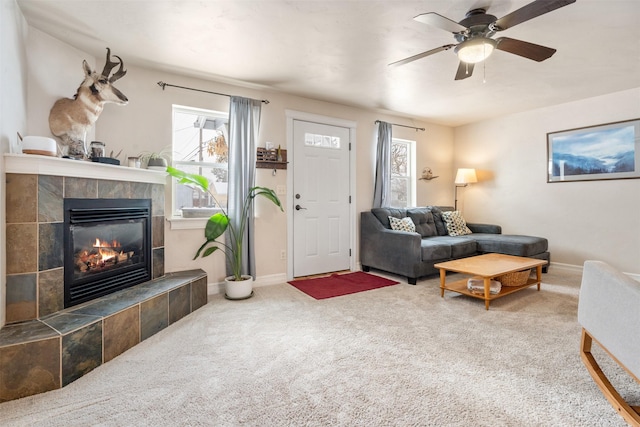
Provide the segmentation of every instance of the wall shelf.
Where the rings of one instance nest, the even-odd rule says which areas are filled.
[[[258,147],[256,157],[256,168],[277,169],[287,169],[287,149],[269,149]],[[281,159],[278,159],[278,152],[279,150]]]

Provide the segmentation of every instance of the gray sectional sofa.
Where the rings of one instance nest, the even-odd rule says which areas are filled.
[[[360,232],[360,258],[363,271],[368,271],[372,268],[406,276],[409,283],[415,285],[418,278],[439,273],[434,264],[445,261],[487,253],[497,253],[541,259],[550,261],[547,238],[519,235],[501,235],[501,227],[497,225],[467,223],[467,227],[471,230],[472,234],[457,236],[449,236],[441,212],[452,211],[453,207],[441,206],[427,206],[425,207],[401,209],[395,208],[376,208],[361,213]],[[388,216],[398,218],[410,217],[415,225],[417,232],[392,231]],[[546,273],[548,265],[542,269]]]

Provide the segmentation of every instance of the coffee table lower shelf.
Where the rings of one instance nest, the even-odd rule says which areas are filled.
[[[502,286],[501,291],[496,294],[490,294],[488,298],[485,299],[484,292],[473,292],[467,289],[467,279],[454,281],[455,282],[446,283],[444,287],[441,289],[455,292],[483,300],[488,301],[494,300],[537,284],[537,290],[540,291],[540,282],[535,278],[529,278],[525,284],[517,286]]]

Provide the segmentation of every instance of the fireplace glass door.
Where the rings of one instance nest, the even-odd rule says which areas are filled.
[[[150,202],[145,199],[65,199],[65,307],[70,306],[93,299],[142,282],[150,279]]]
[[[140,220],[129,220],[125,221],[115,221],[111,223],[92,225],[72,225],[70,231],[73,244],[74,268],[73,280],[80,280],[86,277],[99,273],[125,269],[130,266],[144,261],[143,245],[144,223]]]

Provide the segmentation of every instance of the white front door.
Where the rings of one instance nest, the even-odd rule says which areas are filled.
[[[349,191],[350,181],[350,132],[349,128],[316,123],[293,119],[293,252],[293,276],[297,277],[350,269],[350,196]]]

